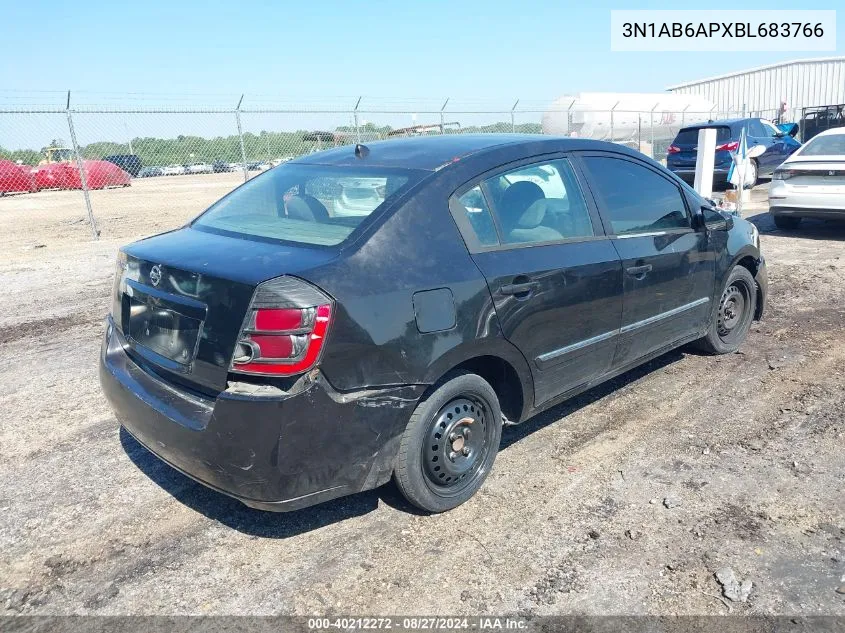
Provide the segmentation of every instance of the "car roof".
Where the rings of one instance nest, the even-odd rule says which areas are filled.
[[[586,139],[548,136],[539,134],[446,134],[392,139],[364,143],[369,152],[361,156],[356,155],[356,145],[348,145],[302,156],[287,163],[290,164],[314,164],[344,166],[355,165],[393,167],[435,171],[451,163],[506,146],[513,148],[530,145],[533,153],[591,149],[612,151],[637,155],[634,151],[620,145]]]
[[[702,123],[691,124],[680,129],[693,129],[713,127],[720,127],[725,126],[729,127],[734,125],[743,123],[751,119],[747,118],[733,118],[731,119],[723,119],[710,121]]]

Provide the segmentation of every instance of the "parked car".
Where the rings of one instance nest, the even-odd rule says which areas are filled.
[[[225,161],[219,160],[215,160],[211,165],[214,173],[224,173],[228,172],[233,171],[232,164]]]
[[[166,176],[183,175],[187,173],[186,168],[182,165],[177,164],[173,164],[163,168],[162,171],[163,175]]]
[[[385,197],[385,189],[387,185],[387,178],[353,178],[337,179],[336,182],[340,187],[339,195],[334,198],[334,203],[331,214],[336,217],[347,216],[367,216],[377,207],[381,204]]]
[[[775,170],[769,192],[769,210],[777,227],[781,229],[796,229],[804,217],[845,220],[845,126],[820,132],[793,154]]]
[[[431,513],[454,508],[477,492],[493,465],[504,424],[514,424],[674,348],[693,341],[708,353],[727,354],[738,349],[766,303],[767,275],[756,228],[745,220],[721,213],[658,163],[620,145],[582,139],[490,134],[413,137],[334,149],[298,158],[249,180],[183,228],[126,245],[119,252],[111,313],[101,351],[100,376],[103,389],[125,431],[166,462],[199,481],[259,509],[290,510],[378,486],[393,478],[410,502]],[[381,202],[366,214],[334,218],[329,211],[350,179],[384,179]],[[542,169],[546,188],[522,177]]]
[[[141,169],[137,175],[138,178],[156,177],[165,175],[162,167],[154,166],[148,166]]]
[[[238,162],[230,162],[229,164],[228,162],[229,170],[230,171],[242,171],[243,169],[243,164]]]
[[[211,164],[207,163],[195,163],[187,166],[186,168],[188,173],[194,174],[198,174],[213,173],[213,168]]]
[[[258,171],[267,169],[269,167],[266,163],[259,161],[247,162],[247,171]]]
[[[758,118],[746,118],[715,121],[705,124],[698,124],[685,127],[681,129],[667,151],[667,167],[677,175],[689,183],[694,182],[699,130],[703,128],[715,128],[717,132],[714,172],[714,183],[725,184],[732,162],[731,153],[737,150],[742,128],[746,131],[748,146],[762,145],[766,147],[765,152],[757,158],[753,159],[753,175],[746,186],[750,188],[755,185],[760,176],[770,176],[776,167],[800,147],[800,143],[793,138],[797,130],[796,126],[790,135],[767,120]]]
[[[122,154],[120,155],[114,155],[106,156],[103,160],[113,163],[129,174],[133,177],[137,177],[143,166],[139,156],[132,154]]]

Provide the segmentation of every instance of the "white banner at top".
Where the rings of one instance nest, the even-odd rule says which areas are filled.
[[[611,51],[694,51],[717,52],[750,51],[836,51],[836,10],[771,10],[611,10]]]

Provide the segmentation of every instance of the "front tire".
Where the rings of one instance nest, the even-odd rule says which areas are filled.
[[[748,182],[743,185],[745,189],[752,189],[757,183],[759,176],[759,167],[757,162],[755,159],[751,159],[752,172]]]
[[[698,348],[710,354],[728,354],[736,351],[746,339],[756,312],[757,298],[756,283],[750,271],[743,266],[737,265],[730,271],[719,301],[719,305],[706,335],[695,342]]]
[[[477,374],[459,373],[444,381],[417,406],[402,437],[394,471],[394,478],[401,492],[410,503],[425,511],[437,513],[452,509],[470,499],[482,485],[493,465],[501,441],[502,419],[499,401],[493,388]]]
[[[801,224],[801,217],[787,216],[781,216],[775,215],[773,218],[775,226],[781,230],[794,230]]]

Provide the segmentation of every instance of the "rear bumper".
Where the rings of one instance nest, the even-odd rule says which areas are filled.
[[[255,508],[274,511],[294,510],[344,495],[380,486],[390,478],[400,436],[425,386],[412,385],[346,393],[336,392],[319,372],[312,372],[286,392],[276,389],[263,396],[229,389],[214,399],[198,396],[177,388],[142,368],[126,353],[126,342],[110,320],[100,357],[100,384],[121,425],[140,443],[171,466],[199,482]]]
[[[821,191],[807,187],[794,187],[786,182],[777,180],[772,182],[769,192],[769,212],[774,215],[809,217],[827,219],[845,219],[845,191]]]
[[[788,206],[776,205],[778,206],[770,206],[769,211],[773,216],[783,216],[802,217],[820,219],[845,220],[845,209],[804,207]]]

